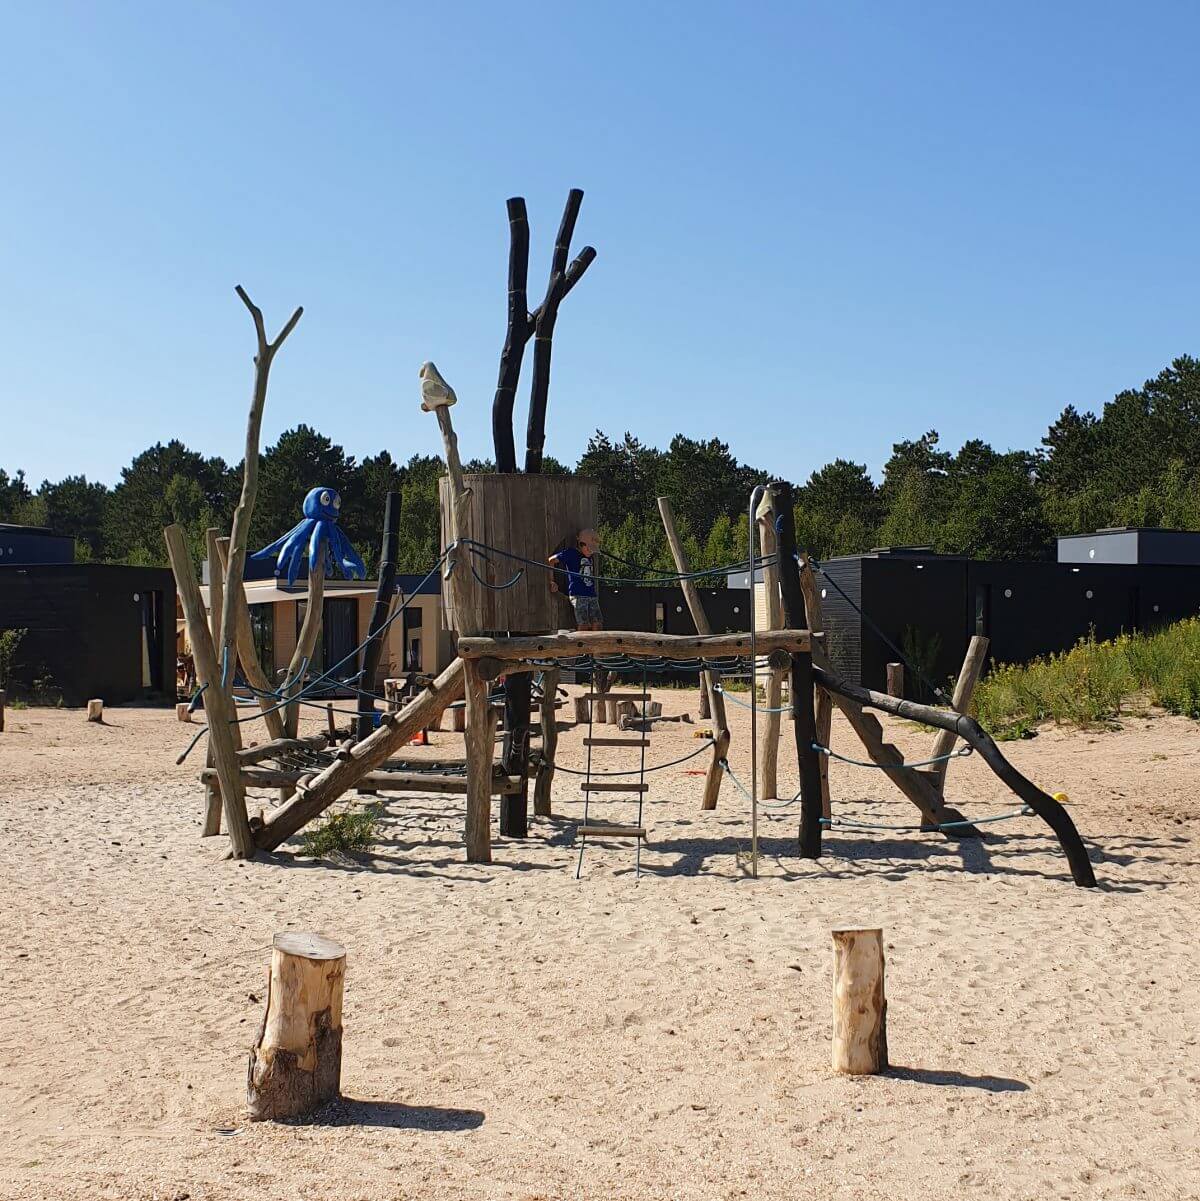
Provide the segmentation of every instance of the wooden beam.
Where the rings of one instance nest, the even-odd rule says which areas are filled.
[[[221,675],[202,599],[183,528],[174,523],[163,530],[196,666],[198,683],[204,688],[203,696],[210,740],[213,746],[214,764],[219,776],[222,806],[234,858],[253,858],[256,847],[251,836],[230,722],[233,716],[221,686]]]
[[[761,793],[764,798],[778,798],[778,758],[781,730],[782,682],[788,667],[770,666],[767,677],[765,707],[759,754]],[[780,629],[783,625],[777,556],[776,511],[774,489],[765,487],[755,518],[758,528],[760,554],[764,563],[762,570],[768,630]],[[756,607],[757,594],[755,581],[751,578],[751,605]]]
[[[986,661],[989,645],[989,638],[975,634],[970,640],[954,689],[951,704],[956,713],[968,712],[975,687],[981,677]],[[950,754],[958,738],[952,731],[942,730],[937,735],[930,758],[936,759]],[[943,791],[949,760],[943,759],[933,765],[931,771],[938,791]]]
[[[730,734],[723,696],[718,687],[719,673],[710,669],[702,673],[709,699],[709,705],[715,730],[712,756],[706,777],[702,800],[702,810],[715,810],[724,774],[722,763],[727,754],[730,742]],[[659,496],[657,503],[677,572],[682,576],[690,575],[690,567],[675,526],[670,498]],[[709,636],[712,632],[697,589],[692,579],[681,579],[680,584],[698,635]]]
[[[266,814],[262,826],[255,830],[255,843],[260,849],[269,850],[278,846],[360,781],[364,776],[382,765],[395,750],[408,743],[418,730],[425,729],[433,717],[463,694],[463,664],[456,658],[444,671],[398,713],[382,715],[380,727],[315,776],[311,783],[283,804]]]
[[[293,739],[281,737],[262,744],[239,751],[237,756],[239,764],[243,767],[276,757],[280,753],[292,750],[321,750],[330,744],[327,734],[322,733]]]
[[[753,642],[748,631],[704,636],[601,630],[498,638],[466,635],[458,640],[457,653],[464,659],[551,660],[590,655],[625,655],[673,660],[712,659],[770,653],[776,650],[807,653],[813,646],[808,629],[787,629],[760,633]]]
[[[466,794],[468,790],[468,779],[462,775],[412,771],[383,770],[366,773],[356,785],[358,789],[375,793],[393,791]],[[244,785],[249,788],[276,788],[286,786],[295,786],[315,777],[316,769],[280,768],[250,766],[241,770]],[[497,796],[510,795],[521,790],[521,778],[493,774],[490,784],[491,794]],[[206,781],[216,778],[215,769],[205,768],[201,778]]]
[[[488,699],[488,684],[472,661],[465,661],[466,724],[465,739],[468,781],[465,841],[468,862],[491,863],[490,800],[496,712]]]
[[[799,554],[800,583],[806,612],[806,622],[812,632],[824,633],[823,606],[810,556],[806,551]],[[835,699],[818,684],[815,689],[814,709],[817,740],[824,747],[829,748],[832,729],[832,713]],[[830,762],[828,755],[820,755],[822,813],[827,820],[831,817]],[[826,662],[824,649],[818,641],[813,647],[813,663]]]

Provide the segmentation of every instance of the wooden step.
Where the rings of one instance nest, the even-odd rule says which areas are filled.
[[[618,701],[642,701],[642,693],[623,693],[619,692],[599,693],[590,692],[582,695],[580,699],[591,700]],[[647,693],[647,701],[650,697]]]
[[[638,747],[645,748],[650,746],[650,739],[627,738],[592,737],[584,737],[583,746],[630,747]]]
[[[646,837],[645,827],[636,827],[607,824],[587,824],[578,827],[577,833],[582,836],[605,837],[629,837],[642,839]]]
[[[586,782],[580,784],[581,791],[588,792],[618,792],[647,793],[650,786],[646,783],[624,783],[616,781]]]

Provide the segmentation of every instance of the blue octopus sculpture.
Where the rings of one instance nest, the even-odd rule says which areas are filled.
[[[346,579],[363,579],[366,575],[365,565],[337,523],[341,504],[339,492],[327,487],[317,487],[308,492],[303,501],[303,520],[277,540],[251,556],[255,560],[267,559],[277,554],[276,577],[286,574],[289,587],[294,584],[307,554],[308,571],[315,571],[322,563],[326,576],[332,576],[335,563]]]

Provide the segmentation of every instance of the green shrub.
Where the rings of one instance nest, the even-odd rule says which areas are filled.
[[[1140,695],[1167,711],[1200,720],[1200,619],[1191,618],[1151,633],[1120,636],[1110,641],[1097,642],[1091,634],[1066,652],[1036,659],[1025,665],[998,665],[978,687],[974,699],[975,712],[982,725],[998,738],[1022,737],[1041,721],[1051,720],[1087,728],[1113,723],[1124,705]]]
[[[27,633],[27,629],[21,628],[13,628],[0,631],[0,688],[6,687],[9,681],[10,674],[18,648]]]
[[[362,853],[370,849],[377,839],[380,818],[378,806],[370,806],[354,811],[344,811],[331,814],[316,826],[301,833],[301,854],[314,858],[324,858],[336,854]]]

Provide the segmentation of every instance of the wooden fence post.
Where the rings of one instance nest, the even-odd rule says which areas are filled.
[[[779,572],[777,560],[778,544],[775,527],[775,501],[773,489],[766,487],[755,516],[758,524],[760,552],[764,563],[762,570],[767,613],[767,629],[782,629],[782,608],[779,587]],[[760,752],[761,795],[765,798],[778,798],[778,756],[781,732],[782,683],[785,670],[770,667],[766,687],[766,706]],[[757,606],[757,586],[751,578],[751,606]]]
[[[971,639],[954,689],[951,704],[955,712],[964,713],[969,709],[974,690],[981,676],[986,661],[989,645],[989,638],[975,634]],[[939,731],[930,757],[934,759],[950,754],[957,740],[953,731]],[[932,766],[932,774],[938,791],[943,791],[949,760],[943,759]]]
[[[557,694],[560,672],[559,668],[547,668],[542,679],[541,721],[542,742],[541,757],[535,781],[534,798],[534,811],[536,816],[552,816],[552,788],[555,771],[555,761],[557,746]]]
[[[835,1071],[850,1074],[870,1074],[882,1072],[888,1067],[884,957],[881,929],[836,929],[832,931],[834,960],[832,1065]]]
[[[889,662],[886,666],[886,690],[889,695],[902,699],[904,695],[904,665],[900,662]]]
[[[465,685],[467,794],[466,847],[468,862],[491,863],[490,815],[495,723],[495,712],[488,698],[489,686],[476,661],[467,659],[464,663]]]

